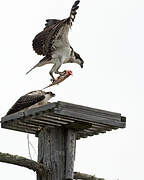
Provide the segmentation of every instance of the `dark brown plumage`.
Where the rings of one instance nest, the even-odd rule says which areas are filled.
[[[47,56],[52,54],[49,52],[53,51],[52,44],[53,46],[53,41],[54,41],[59,31],[64,25],[65,24],[69,24],[71,27],[73,20],[74,22],[75,17],[77,13],[76,11],[79,7],[78,5],[80,1],[78,0],[77,0],[72,7],[70,14],[71,15],[67,18],[62,20],[54,19],[49,19],[45,21],[48,22],[44,25],[46,26],[43,31],[37,34],[33,40],[32,45],[35,52],[39,55],[43,55],[43,56],[47,55]]]
[[[54,39],[57,34],[60,27],[63,26],[64,21],[67,21],[65,20],[61,20],[61,21],[59,20],[58,22],[52,25],[46,27],[43,31],[36,35],[32,43],[33,48],[35,52],[39,55],[41,55],[49,57],[49,59],[51,59],[51,55],[54,50],[52,46],[53,42]]]
[[[25,95],[21,97],[20,97],[17,101],[7,113],[7,115],[20,111],[20,110],[28,107],[35,104],[36,103],[44,99],[46,97],[43,95],[35,95],[31,96],[29,95]]]
[[[47,101],[54,96],[56,95],[51,92],[47,92],[40,90],[36,90],[38,91],[33,91],[26,94],[20,97],[16,102],[9,110],[6,115],[9,115],[25,109],[28,108],[35,107],[39,107],[37,106],[43,105],[49,102]]]

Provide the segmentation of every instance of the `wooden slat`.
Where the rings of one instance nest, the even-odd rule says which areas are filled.
[[[60,116],[55,115],[57,114],[51,113],[45,113],[41,116],[44,117],[46,117],[48,120],[48,118],[53,119],[58,121],[69,122],[73,122],[76,120],[73,120],[69,118],[70,119]]]
[[[92,115],[83,114],[80,112],[74,112],[70,110],[62,110],[60,111],[56,109],[55,108],[54,113],[65,116],[70,117],[68,116],[72,117],[70,116],[77,118],[82,119],[86,121],[95,122],[107,125],[115,126],[116,127],[123,128],[125,127],[125,123],[118,121],[113,120],[101,117],[97,117]]]
[[[108,127],[106,126],[104,127],[93,124],[92,123],[92,128],[90,129],[94,129],[101,130],[102,129],[107,131],[111,131],[112,129],[112,127]]]
[[[18,128],[19,127],[19,128],[23,128],[24,129],[24,132],[27,127],[27,129],[32,129],[32,130],[36,130],[37,128],[36,126],[30,126],[28,124],[22,123],[20,120],[17,120],[17,121],[10,121],[10,122],[7,122],[3,124],[4,125],[4,127],[7,127],[8,126],[8,127],[12,127],[13,128],[13,127],[17,127]],[[4,124],[5,124],[5,125]]]
[[[59,118],[61,118],[61,120],[71,122],[82,122],[86,123],[86,121],[85,120],[76,118],[74,117],[68,117],[63,115],[55,114],[54,113],[52,114],[55,119],[58,115]],[[111,131],[112,128],[116,128],[117,129],[116,127],[113,127],[110,125],[103,124],[94,122],[89,122],[92,123],[92,125],[96,126],[100,128],[104,128],[108,130],[110,129]],[[90,121],[87,121],[88,122]]]
[[[54,123],[47,121],[47,122],[42,119],[43,118],[38,117],[36,118],[32,118],[30,122],[34,122],[39,125],[39,123],[44,125],[45,126],[49,126],[49,125],[53,126],[57,126],[60,127],[62,125]]]
[[[24,118],[24,112],[19,112],[5,116],[1,118],[2,122],[2,123],[13,119],[17,119]]]
[[[64,126],[65,128],[70,129],[74,129],[75,131],[79,131],[90,128],[92,125],[90,123],[78,122],[73,122],[75,123],[71,123]]]
[[[57,123],[55,124],[65,125],[69,123],[62,120],[58,120],[54,118],[51,118],[51,116],[47,116],[41,115],[42,116],[37,116],[40,117],[42,119],[44,120],[42,121]]]
[[[42,112],[49,111],[56,107],[56,103],[49,103],[49,104],[35,108],[27,110],[24,112],[25,117],[33,115],[38,114]]]
[[[29,124],[22,122],[24,123],[20,122],[19,123],[17,122],[13,122],[8,124],[13,127],[17,127],[18,129],[18,127],[25,130],[23,131],[26,132],[28,131],[26,130],[32,130],[36,132],[38,129],[38,127],[33,125],[29,125]]]
[[[57,105],[57,109],[59,109],[60,107],[61,110],[66,109],[64,110],[68,109],[72,109],[71,110],[76,112],[80,112],[80,111],[87,114],[91,114],[93,115],[97,114],[97,116],[105,117],[113,119],[114,118],[115,120],[119,120],[120,122],[121,118],[121,114],[119,113],[112,112],[104,110],[97,109],[85,106],[73,104],[71,103],[69,103],[58,101]]]

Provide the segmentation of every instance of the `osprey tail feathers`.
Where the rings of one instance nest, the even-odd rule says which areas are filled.
[[[26,74],[27,74],[37,67],[40,67],[46,64],[48,64],[48,62],[47,57],[44,57],[43,59],[38,62],[40,63],[38,63],[29,70]]]
[[[79,6],[80,0],[78,0],[76,1],[75,2],[72,7],[71,10],[70,15],[69,19],[70,17],[70,19],[71,25],[74,20],[77,13],[78,12],[76,12],[79,7],[78,4]]]

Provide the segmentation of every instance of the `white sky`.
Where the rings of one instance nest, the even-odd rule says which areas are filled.
[[[54,102],[59,100],[120,113],[127,118],[127,128],[110,132],[96,136],[77,141],[75,171],[79,171],[85,173],[94,174],[98,177],[102,177],[108,180],[129,180],[144,179],[144,147],[143,142],[144,130],[144,116],[143,112],[144,102],[144,83],[143,79],[144,75],[144,49],[144,3],[140,0],[123,0],[119,1],[113,0],[103,0],[89,1],[81,0],[80,7],[76,19],[69,36],[70,41],[75,51],[79,52],[85,62],[83,70],[76,64],[71,64],[63,65],[60,69],[71,69],[74,75],[58,86],[55,86],[49,89],[57,95],[53,100]],[[49,72],[51,65],[36,69],[27,76],[25,74],[28,70],[42,58],[33,51],[31,45],[33,37],[44,28],[45,20],[49,18],[63,18],[67,17],[74,0],[55,0],[51,1],[45,0],[27,0],[23,1],[15,0],[6,0],[0,2],[0,64],[1,90],[0,97],[1,101],[0,106],[0,117],[4,116],[7,111],[20,96],[32,90],[41,89],[50,83],[50,79]],[[28,157],[27,141],[26,134],[4,129],[0,129],[0,152],[5,152]],[[0,179],[19,179],[23,180],[28,179],[35,180],[35,173],[29,170],[17,166],[0,163]],[[37,147],[37,138],[31,135],[31,142]]]

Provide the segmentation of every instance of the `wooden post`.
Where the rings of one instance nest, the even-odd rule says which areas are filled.
[[[37,176],[37,180],[56,180],[73,179],[74,155],[75,157],[75,144],[76,142],[75,133],[73,130],[62,128],[54,127],[56,128],[45,128],[41,130],[38,137],[39,137],[38,142],[38,162],[45,164],[50,170],[50,173],[46,174],[45,173],[41,175],[39,173]]]
[[[67,133],[66,138],[67,136],[66,143],[66,171],[65,178],[68,179],[73,179],[73,172],[74,164],[75,156],[76,140],[76,134],[74,130],[68,129],[67,128]]]

